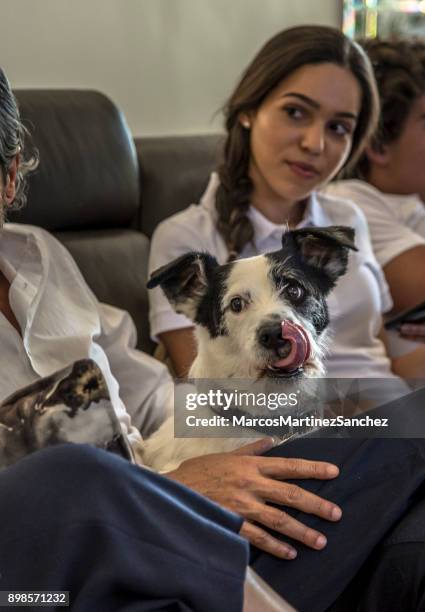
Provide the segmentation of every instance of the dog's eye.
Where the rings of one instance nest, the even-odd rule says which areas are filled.
[[[305,289],[301,286],[297,284],[289,284],[285,289],[285,294],[293,303],[297,304],[303,301],[305,297]]]
[[[239,313],[243,310],[244,304],[243,300],[239,297],[234,297],[230,302],[230,306],[231,310],[235,313]]]

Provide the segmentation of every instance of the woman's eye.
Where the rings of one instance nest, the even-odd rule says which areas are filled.
[[[284,111],[290,118],[295,119],[300,119],[304,116],[302,110],[296,107],[288,106],[287,106],[283,108]]]
[[[330,128],[336,135],[340,136],[351,135],[353,131],[352,125],[348,125],[344,123],[338,122],[334,122],[330,124]]]
[[[285,292],[286,296],[290,299],[290,301],[296,304],[302,302],[305,297],[306,292],[305,292],[304,288],[297,284],[291,284],[293,285],[289,285],[285,288]]]
[[[244,307],[244,303],[241,297],[236,297],[231,300],[230,305],[232,312],[236,313],[240,313]]]

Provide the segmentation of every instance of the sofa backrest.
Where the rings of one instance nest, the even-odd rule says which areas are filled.
[[[141,138],[136,138],[135,142],[139,160],[141,193],[141,201],[139,227],[147,236],[151,237],[154,230],[160,221],[185,208],[190,204],[198,202],[207,184],[211,170],[217,166],[220,160],[222,137],[218,135],[194,135],[190,136],[180,136]]]
[[[32,175],[28,200],[28,207],[19,213],[19,221],[26,223],[31,222],[52,231],[129,227],[137,215],[139,206],[139,183],[137,157],[132,138],[122,114],[105,95],[92,91],[67,90],[15,90],[24,123],[32,134],[35,145],[39,149],[41,162],[36,172]]]
[[[219,136],[204,136],[137,138],[135,147],[123,115],[107,97],[97,92],[76,90],[15,90],[24,123],[32,133],[34,144],[40,151],[40,167],[31,175],[27,207],[8,216],[10,221],[38,225],[53,232],[71,252],[88,284],[99,300],[129,311],[136,324],[139,347],[151,353],[154,345],[149,339],[147,280],[149,238],[157,224],[163,219],[198,200],[218,159]]]
[[[41,226],[53,232],[71,252],[88,284],[100,300],[128,310],[135,321],[138,333],[138,345],[146,350],[152,350],[147,324],[148,316],[148,300],[146,290],[146,263],[149,247],[148,238],[135,230],[140,202],[138,165],[135,147],[123,115],[107,97],[97,92],[69,90],[15,90],[24,123],[32,134],[33,140],[40,153],[40,166],[30,177],[27,207],[10,215],[8,220]]]

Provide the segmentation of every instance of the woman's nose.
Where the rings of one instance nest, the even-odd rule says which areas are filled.
[[[325,140],[324,129],[322,125],[318,123],[314,123],[305,128],[302,135],[301,144],[302,148],[309,153],[317,155],[323,152],[325,144]]]

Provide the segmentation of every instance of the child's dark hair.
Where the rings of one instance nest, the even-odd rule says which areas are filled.
[[[378,151],[385,145],[397,140],[401,133],[408,115],[415,100],[425,93],[425,42],[417,39],[408,40],[396,39],[385,40],[377,38],[359,41],[368,55],[373,67],[380,98],[381,111],[378,126],[369,144]],[[351,168],[349,173],[345,171],[344,176],[348,176],[367,180],[369,173],[369,161],[367,155],[363,153],[355,166]]]

